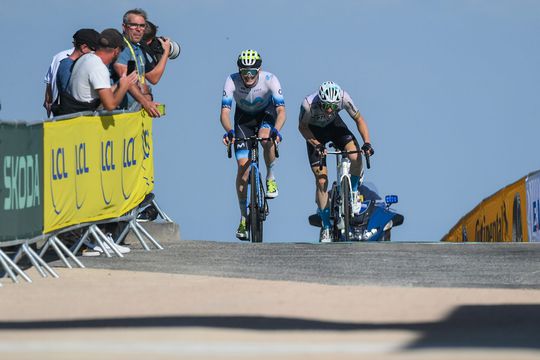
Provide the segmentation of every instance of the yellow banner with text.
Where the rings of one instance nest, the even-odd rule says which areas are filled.
[[[525,178],[523,178],[507,186],[491,196],[485,199],[476,207],[459,221],[442,240],[450,242],[515,242],[528,241],[526,194]]]
[[[44,123],[44,233],[81,223],[97,221],[121,216],[135,207],[153,190],[154,182],[152,131],[152,119],[144,110],[136,113],[126,113],[104,116],[82,116],[66,120]]]

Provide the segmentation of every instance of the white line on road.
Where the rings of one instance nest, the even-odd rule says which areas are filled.
[[[5,353],[72,353],[123,354],[139,354],[143,353],[156,354],[196,355],[203,356],[209,355],[216,356],[244,355],[248,356],[259,355],[273,355],[285,354],[289,355],[308,354],[345,354],[388,353],[400,350],[404,343],[392,343],[386,342],[382,343],[336,342],[325,344],[317,344],[306,342],[296,342],[292,343],[282,342],[261,343],[245,342],[164,342],[160,341],[152,342],[118,342],[100,341],[89,348],[87,341],[32,341],[28,342],[20,341],[13,342],[0,342],[0,354]]]

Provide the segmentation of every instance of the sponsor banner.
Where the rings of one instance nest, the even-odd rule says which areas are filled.
[[[0,123],[0,241],[20,239],[29,239],[42,234],[43,226],[43,185],[42,181],[43,175],[43,124],[37,124],[33,125]]]
[[[121,216],[138,205],[153,188],[152,119],[143,111],[135,113],[127,113],[105,116],[84,116],[56,122],[48,122],[44,124],[44,233],[76,224],[97,221]]]
[[[528,175],[526,180],[527,198],[527,217],[528,225],[529,241],[534,242],[540,242],[540,171]]]
[[[441,241],[458,242],[495,242],[528,241],[527,225],[526,221],[527,211],[524,201],[526,200],[525,177],[502,189],[488,198],[484,200],[475,208],[461,219]]]

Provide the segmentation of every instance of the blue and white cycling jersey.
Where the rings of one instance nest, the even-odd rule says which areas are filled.
[[[260,71],[257,84],[250,88],[245,86],[239,73],[231,74],[226,80],[224,87],[222,101],[222,108],[232,108],[233,98],[238,108],[247,113],[252,114],[263,112],[269,107],[276,107],[285,105],[280,83],[277,77],[271,73],[264,71]]]

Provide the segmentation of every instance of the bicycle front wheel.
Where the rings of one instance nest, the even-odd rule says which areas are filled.
[[[342,180],[341,185],[342,203],[343,211],[342,213],[344,225],[343,230],[344,233],[343,236],[344,241],[351,241],[350,236],[352,211],[351,198],[352,200],[351,193],[350,183],[345,176]]]
[[[249,216],[250,228],[250,240],[255,243],[262,242],[262,222],[260,209],[259,202],[259,186],[256,172],[253,168],[250,172],[250,207],[249,205],[250,212]]]

